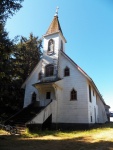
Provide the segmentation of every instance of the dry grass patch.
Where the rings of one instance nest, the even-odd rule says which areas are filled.
[[[57,150],[70,150],[68,149],[75,150],[113,150],[113,125],[112,123],[101,127],[102,128],[91,129],[93,130],[81,131],[69,131],[65,132],[61,131],[42,131],[44,132],[39,131],[36,133],[31,133],[27,131],[22,135],[21,136],[17,136],[3,135],[3,131],[2,134],[0,136],[0,150],[31,150],[31,149],[35,150],[39,149],[40,150],[48,150],[52,149]],[[0,132],[1,134],[1,130]]]

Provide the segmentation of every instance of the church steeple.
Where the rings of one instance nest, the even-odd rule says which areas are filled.
[[[58,6],[57,9],[53,19],[46,33],[47,34],[52,34],[60,31],[62,34],[63,36],[63,33],[59,22],[58,15]]]
[[[57,6],[56,12],[52,21],[46,33],[43,37],[44,41],[43,50],[44,48],[44,54],[46,54],[51,57],[58,57],[58,54],[60,50],[64,51],[65,53],[65,46],[66,40],[64,36],[63,37],[63,33],[59,22],[58,15],[58,8]]]

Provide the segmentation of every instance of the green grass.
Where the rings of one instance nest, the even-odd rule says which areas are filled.
[[[29,132],[29,130],[26,130],[22,135],[12,136],[3,131],[0,130],[0,150],[27,150],[25,149],[29,150],[33,149],[34,150],[40,149],[38,150],[48,150],[52,149],[57,150],[70,150],[68,149],[75,150],[113,150],[113,123],[109,123],[111,124],[107,124],[99,126],[99,127],[88,130],[80,131],[59,131],[61,130],[55,131],[47,131],[49,130],[43,131],[37,131],[34,133]]]
[[[43,131],[39,130],[35,130],[34,132],[30,132],[28,129],[24,130],[26,131],[22,133],[21,137],[29,138],[42,137],[49,136],[60,137],[69,138],[77,136],[83,136],[97,133],[97,132],[99,133],[103,131],[103,132],[105,131],[109,131],[113,129],[113,123],[111,123],[107,124],[99,125],[94,128],[88,130],[84,130],[80,131],[82,130],[77,131],[79,130],[75,131],[69,131],[53,130],[45,130]],[[0,134],[8,134],[6,131],[0,130]]]

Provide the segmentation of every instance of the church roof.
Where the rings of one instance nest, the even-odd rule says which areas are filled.
[[[46,34],[50,34],[55,33],[60,31],[62,34],[63,36],[63,33],[60,25],[59,20],[57,15],[55,15],[46,33]]]

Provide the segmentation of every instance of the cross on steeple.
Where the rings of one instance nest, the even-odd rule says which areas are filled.
[[[53,16],[58,16],[58,11],[59,7],[57,6],[55,15]]]

